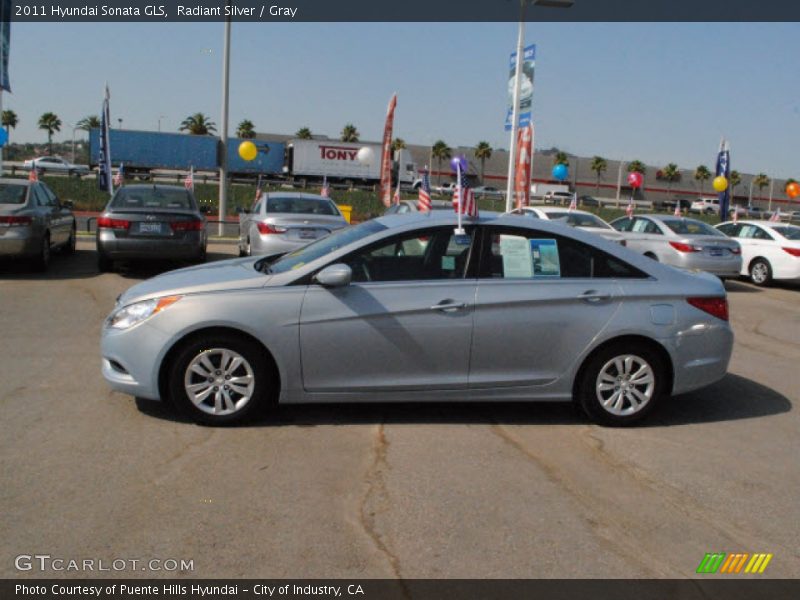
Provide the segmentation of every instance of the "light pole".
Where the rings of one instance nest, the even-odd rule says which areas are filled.
[[[159,115],[158,120],[158,132],[161,132],[161,120],[166,117],[163,115]]]
[[[510,212],[513,207],[513,197],[516,162],[516,140],[518,132],[519,104],[524,45],[524,15],[526,3],[530,3],[535,6],[562,8],[569,8],[574,4],[574,0],[520,0],[520,13],[517,44],[514,86],[512,98],[511,130],[506,198],[506,212]]]
[[[228,16],[225,21],[223,56],[223,69],[221,129],[220,153],[219,160],[220,164],[219,191],[218,201],[219,205],[219,214],[218,235],[223,236],[225,232],[225,220],[227,209],[227,150],[228,128],[229,76],[231,20]],[[230,1],[226,0],[226,8],[230,6]]]

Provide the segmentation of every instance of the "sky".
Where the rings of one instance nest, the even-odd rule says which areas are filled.
[[[800,179],[800,23],[532,23],[526,24],[526,43],[538,44],[533,106],[537,148],[558,147],[574,154],[645,162],[658,166],[674,161],[683,169],[705,164],[712,168],[722,135],[730,141],[733,168],[745,173],[764,172],[772,177]],[[301,127],[336,138],[346,122],[356,124],[363,141],[381,138],[387,103],[393,91],[399,93],[394,132],[408,142],[428,145],[441,138],[451,146],[473,146],[483,139],[499,149],[510,146],[504,127],[509,54],[516,48],[517,23],[233,23],[232,30],[230,85],[230,131],[245,117],[255,123],[257,131],[292,134]],[[176,131],[186,115],[201,111],[220,124],[223,23],[13,23],[9,71],[13,94],[3,93],[3,109],[13,109],[21,119],[11,141],[46,142],[46,134],[35,125],[42,112],[55,112],[64,124],[56,140],[71,139],[73,125],[83,117],[100,112],[104,82],[110,86],[112,121],[131,129],[156,130],[160,119],[162,131]]]

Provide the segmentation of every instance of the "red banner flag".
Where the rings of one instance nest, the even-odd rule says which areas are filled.
[[[530,205],[530,185],[533,155],[533,124],[530,124],[526,127],[520,128],[517,137],[517,160],[514,190],[516,201],[516,208]]]
[[[382,202],[387,208],[392,204],[392,183],[391,179],[392,171],[392,138],[394,114],[397,101],[397,96],[395,92],[392,97],[388,106],[383,138],[381,162],[381,185],[380,189]]]

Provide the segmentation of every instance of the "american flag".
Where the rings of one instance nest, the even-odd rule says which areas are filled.
[[[184,187],[188,190],[194,192],[194,185],[193,166],[191,166],[190,171],[184,181]]]
[[[674,216],[677,217],[681,217],[682,215],[680,203],[679,201],[676,201],[676,204],[674,212]]]
[[[124,165],[125,164],[121,163],[119,168],[113,179],[113,184],[118,187],[122,185],[124,177]]]
[[[324,175],[322,187],[320,193],[321,196],[327,198],[331,197],[330,196],[330,189],[327,180],[327,175]]]
[[[769,220],[772,222],[778,222],[781,220],[780,215],[780,209],[778,208],[772,215]]]
[[[738,214],[739,212],[738,207],[735,207],[733,213],[733,223],[736,224],[738,223]]]
[[[632,218],[634,213],[634,204],[632,196],[626,208],[626,214],[628,218]]]
[[[399,204],[401,200],[400,185],[400,181],[398,177],[398,179],[397,186],[394,193],[393,198],[393,203],[395,204]]]
[[[573,196],[568,209],[568,212],[573,212],[571,211],[577,210],[577,193],[575,192],[574,191]]]
[[[28,180],[32,182],[37,182],[38,180],[38,175],[35,166],[30,170]]]
[[[256,201],[257,203],[260,198],[262,194],[262,186],[261,175],[259,175],[257,182],[257,187],[255,195],[254,204]]]
[[[422,174],[422,180],[419,189],[419,196],[417,206],[420,212],[431,212],[431,193],[429,172],[426,167]]]
[[[456,213],[460,213],[470,217],[478,217],[478,210],[473,191],[469,186],[466,174],[464,170],[458,169],[459,179],[457,182],[453,198],[453,207]]]

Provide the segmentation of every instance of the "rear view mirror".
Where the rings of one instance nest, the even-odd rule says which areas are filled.
[[[314,278],[315,282],[325,287],[342,287],[350,284],[352,277],[352,270],[347,264],[338,263],[327,267],[321,270]]]

